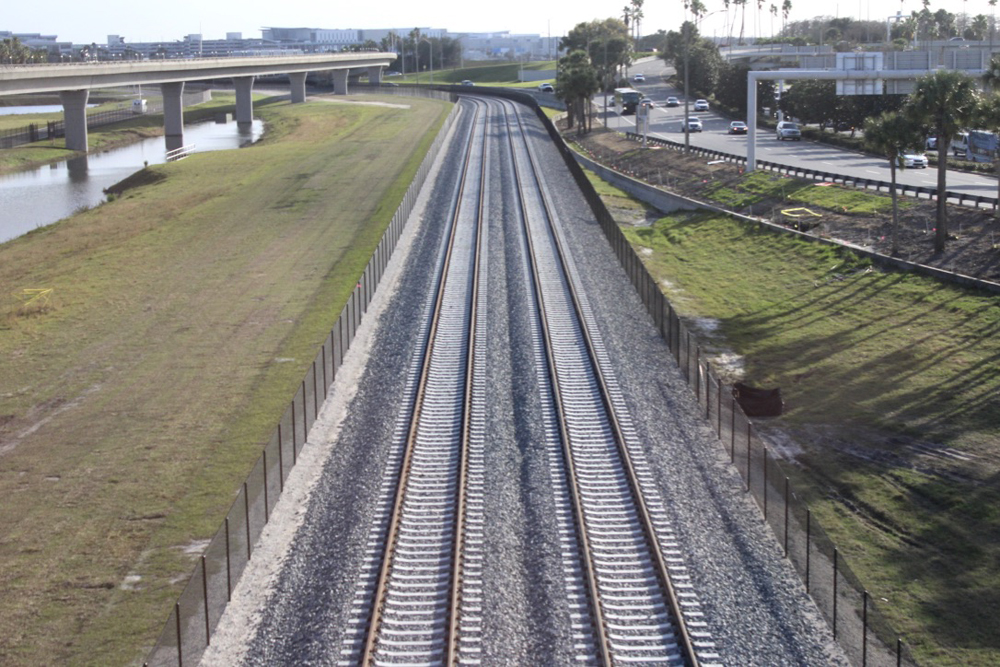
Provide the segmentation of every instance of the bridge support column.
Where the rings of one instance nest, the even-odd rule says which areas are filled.
[[[292,103],[301,103],[306,101],[306,87],[305,85],[307,73],[303,72],[289,73],[289,75],[291,86],[290,90]]]
[[[349,69],[337,69],[332,71],[332,76],[334,92],[335,95],[348,95],[348,83]]]
[[[164,110],[164,123],[166,147],[168,151],[177,149],[184,145],[183,132],[183,111],[182,96],[185,82],[173,82],[160,84]]]
[[[88,136],[86,118],[86,107],[89,97],[89,89],[82,90],[64,91],[60,92],[60,98],[64,108],[65,143],[67,149],[78,151],[88,151]]]
[[[253,118],[252,89],[255,77],[251,76],[235,77],[232,80],[235,88],[236,96],[236,117],[238,128],[250,127]]]
[[[382,77],[382,67],[368,67],[368,74],[369,84],[373,86],[380,86]]]

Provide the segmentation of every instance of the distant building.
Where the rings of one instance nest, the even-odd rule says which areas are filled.
[[[0,31],[0,39],[17,38],[32,49],[46,49],[54,60],[71,57],[99,60],[123,60],[264,55],[276,53],[312,53],[343,50],[363,45],[370,40],[381,46],[382,40],[393,34],[405,40],[415,28],[373,29],[328,29],[297,27],[266,27],[261,29],[261,38],[244,39],[241,32],[227,32],[225,39],[205,39],[199,34],[190,34],[179,40],[152,42],[128,42],[124,36],[113,34],[108,36],[105,44],[76,44],[58,41],[55,35]],[[559,37],[549,37],[532,34],[513,34],[508,31],[480,33],[451,33],[441,28],[419,27],[421,36],[430,39],[450,38],[461,42],[464,60],[487,60],[491,59],[522,60],[555,59],[558,55]],[[401,52],[401,44],[388,47],[397,53]]]

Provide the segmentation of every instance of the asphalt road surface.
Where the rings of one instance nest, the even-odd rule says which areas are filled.
[[[855,177],[867,178],[889,182],[891,177],[887,160],[805,139],[798,141],[778,141],[773,130],[758,127],[756,159]],[[646,82],[632,81],[631,85],[653,100],[656,106],[651,110],[648,136],[683,142],[684,92],[663,82],[663,75],[674,71],[658,59],[637,64],[628,70],[630,79],[640,71],[646,76]],[[702,119],[703,133],[691,133],[690,145],[745,156],[747,137],[743,135],[728,135],[730,121],[747,119],[726,117],[714,111],[695,113],[693,107],[695,97],[691,96],[690,115]],[[997,196],[997,178],[949,170],[947,180],[947,190],[973,195]],[[897,182],[911,186],[936,187],[937,169],[932,168],[897,170]],[[609,98],[606,126],[621,131],[636,131],[636,115],[622,116],[615,112]],[[682,106],[670,108],[663,106],[668,96],[677,96]],[[603,97],[598,97],[596,102],[603,107]]]

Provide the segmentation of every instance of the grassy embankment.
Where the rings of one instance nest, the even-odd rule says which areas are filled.
[[[122,122],[93,129],[87,134],[90,153],[99,152],[149,137],[163,135],[163,114],[158,114],[139,115]],[[0,151],[0,174],[9,173],[67,159],[78,153],[65,149],[65,139],[55,139],[48,141],[36,142]],[[188,107],[184,111],[185,124],[212,119],[217,112],[235,112],[235,93],[214,92],[211,102]],[[10,128],[19,129],[31,123],[43,124],[48,120],[62,120],[62,112],[41,114],[21,114],[14,116],[0,116],[0,130]],[[118,107],[118,102],[110,102],[88,110],[89,114]],[[266,95],[254,95],[255,113],[260,104],[269,102]]]
[[[180,162],[148,168],[143,185],[108,203],[0,245],[0,523],[0,664],[122,665],[141,659],[159,633],[205,539],[214,533],[368,259],[451,105],[431,100],[406,100],[409,109],[317,103],[260,107],[269,129],[260,144],[243,150],[199,154]],[[27,288],[52,288],[50,303],[23,307],[13,298]]]
[[[625,232],[684,316],[712,319],[720,324],[714,335],[700,335],[710,344],[743,356],[747,381],[758,386],[781,386],[788,414],[760,426],[765,431],[790,433],[803,449],[792,468],[799,496],[805,496],[875,599],[924,665],[993,665],[1000,662],[1000,636],[996,631],[1000,597],[1000,297],[966,290],[921,276],[878,270],[847,252],[766,232],[723,216],[679,213],[662,218],[649,227],[625,227]],[[889,197],[836,188],[807,188],[795,194],[804,205],[850,205],[865,210],[884,207]],[[592,177],[616,208],[640,206],[615,189]],[[721,198],[753,197],[761,185],[751,177],[745,187],[717,194]]]
[[[497,64],[490,62],[481,65],[455,69],[435,70],[433,74],[434,82],[440,84],[459,84],[465,80],[469,80],[480,86],[512,87],[521,88],[534,88],[543,81],[518,82],[519,71],[523,68],[518,62]],[[430,83],[430,73],[423,70],[418,76],[414,74],[386,78],[382,80],[397,83]],[[523,64],[524,70],[555,70],[557,65],[556,61],[538,61]],[[545,81],[555,82],[553,78]]]

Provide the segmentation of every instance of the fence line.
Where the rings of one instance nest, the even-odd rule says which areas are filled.
[[[552,122],[536,107],[536,113],[545,126],[593,212],[619,261],[678,365],[708,423],[713,426],[721,443],[728,451],[732,462],[745,481],[745,491],[753,497],[787,558],[795,567],[815,603],[829,623],[840,646],[856,665],[884,667],[916,664],[911,652],[873,602],[871,596],[844,560],[830,538],[815,519],[805,502],[796,495],[781,464],[754,433],[753,424],[733,397],[732,388],[724,386],[709,362],[702,357],[696,336],[685,325],[615,221]],[[714,151],[702,151],[718,157],[722,155]]]
[[[214,535],[178,599],[144,665],[155,666],[198,664],[241,576],[253,554],[253,546],[263,530],[302,448],[368,307],[416,202],[417,196],[458,114],[454,106],[424,158],[381,240],[361,274],[354,289],[304,377],[266,445],[242,486],[222,525]],[[422,96],[454,101],[454,95],[424,90]]]

